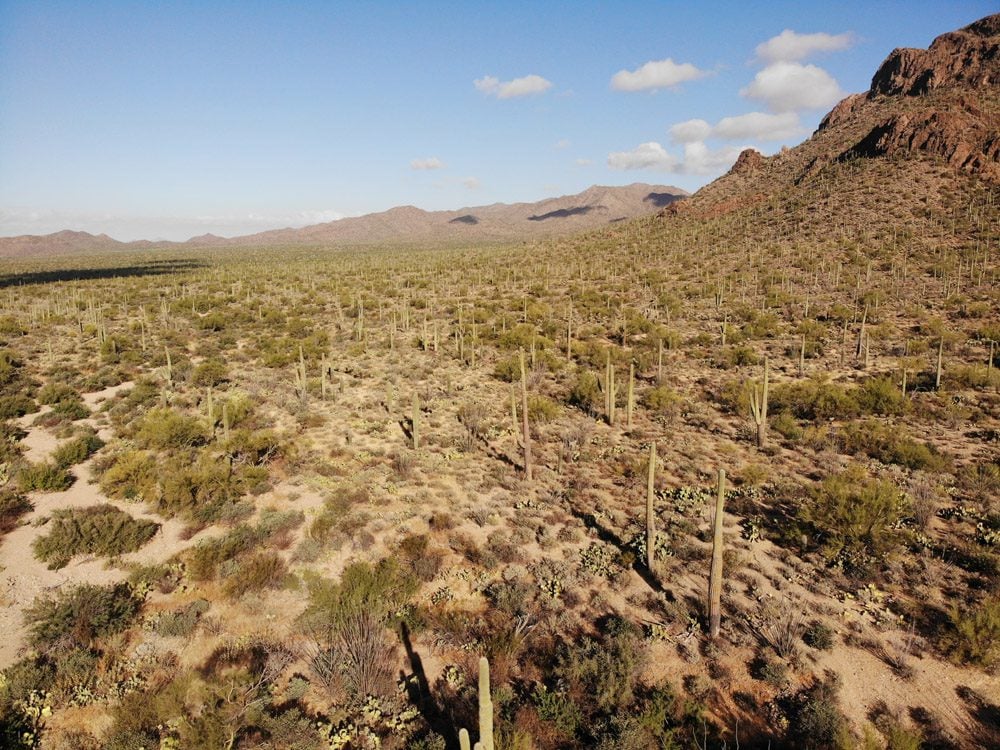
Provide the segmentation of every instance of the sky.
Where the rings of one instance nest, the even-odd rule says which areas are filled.
[[[743,147],[769,154],[805,140],[830,108],[846,94],[866,90],[877,67],[895,46],[926,47],[936,36],[996,11],[995,2],[751,2],[332,2],[78,2],[0,2],[0,237],[71,229],[108,234],[117,239],[183,239],[209,232],[226,236],[340,219],[409,204],[428,210],[528,201],[579,192],[591,185],[659,184],[694,190],[727,171]]]

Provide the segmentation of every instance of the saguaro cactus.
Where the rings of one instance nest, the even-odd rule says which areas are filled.
[[[411,435],[414,450],[419,450],[419,434],[420,412],[419,396],[415,392],[412,399],[411,422]]]
[[[522,436],[524,456],[525,472],[525,478],[530,481],[533,477],[531,447],[528,413],[527,386],[527,380],[523,350],[519,350],[519,362],[521,378]]]
[[[709,625],[709,636],[713,639],[719,635],[721,614],[721,595],[723,575],[723,519],[725,488],[725,472],[722,468],[718,471],[718,490],[713,527],[713,545],[708,597]]]
[[[751,382],[749,395],[751,416],[756,427],[756,440],[758,447],[762,448],[766,447],[767,418],[769,375],[768,360],[765,356],[763,382],[760,386],[755,382]]]
[[[478,687],[480,738],[476,746],[486,750],[494,750],[493,723],[494,725],[493,704],[491,697],[489,664],[486,657],[481,657],[479,661],[479,678]]]
[[[655,529],[654,506],[653,508],[655,490],[656,444],[654,440],[650,446],[646,500],[646,543],[647,569],[652,573],[655,560]]]
[[[634,362],[631,362],[629,369],[629,379],[627,389],[626,414],[626,424],[629,429],[632,427],[632,422],[634,407]]]

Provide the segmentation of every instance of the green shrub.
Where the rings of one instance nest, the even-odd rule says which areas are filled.
[[[50,382],[41,388],[36,395],[36,400],[43,405],[55,405],[63,401],[76,401],[80,400],[80,395],[73,387],[65,383],[59,382]]]
[[[76,421],[90,416],[90,411],[85,405],[82,400],[78,397],[75,399],[61,400],[55,404],[49,413],[38,418],[36,423],[40,420],[45,420],[46,423],[50,424],[58,422]]]
[[[307,580],[309,591],[309,603],[301,619],[306,626],[317,625],[324,627],[329,624],[343,623],[360,614],[365,613],[382,622],[397,615],[417,590],[419,583],[415,576],[403,568],[392,558],[385,558],[373,566],[366,562],[351,563],[344,569],[339,582],[318,578]]]
[[[35,401],[25,394],[0,395],[0,419],[8,419],[20,417],[33,412],[37,409]]]
[[[586,370],[579,370],[576,379],[570,391],[568,399],[569,404],[581,409],[591,415],[597,415],[603,408],[604,399],[598,378],[594,373]]]
[[[554,675],[566,684],[570,695],[582,706],[605,715],[610,715],[627,707],[632,703],[642,663],[643,652],[637,628],[619,617],[613,616],[604,621],[599,638],[584,637],[578,642],[566,643],[559,656]]]
[[[819,621],[813,621],[806,629],[803,634],[803,641],[809,646],[818,650],[825,651],[832,648],[834,641],[834,632],[832,628],[825,624]]]
[[[913,469],[922,469],[928,471],[945,471],[950,463],[931,444],[918,442],[902,433],[899,425],[887,425],[875,420],[864,420],[845,425],[838,438],[842,451],[852,454],[861,453],[885,463],[893,463]]]
[[[136,441],[139,447],[157,449],[174,449],[191,447],[204,443],[207,437],[204,424],[198,418],[182,414],[167,408],[155,408],[147,412],[135,436]]]
[[[24,614],[31,631],[30,639],[33,646],[43,650],[58,647],[90,647],[96,639],[121,631],[130,626],[141,608],[142,603],[128,583],[106,586],[83,584],[37,600]]]
[[[838,704],[839,684],[835,675],[830,675],[802,693],[793,708],[788,730],[788,739],[793,747],[806,747],[816,750],[847,750],[854,747],[854,740],[849,727],[849,722]]]
[[[32,505],[23,494],[10,488],[2,488],[0,492],[0,537],[17,527],[20,517],[34,509]]]
[[[154,536],[159,528],[159,524],[149,521],[139,520],[109,504],[103,504],[80,509],[59,509],[54,512],[50,523],[52,527],[47,535],[37,537],[32,545],[35,556],[53,569],[64,568],[75,555],[92,554],[111,557],[138,550]]]
[[[203,614],[209,610],[210,604],[206,599],[197,599],[182,607],[168,612],[162,612],[155,621],[154,629],[157,634],[166,637],[187,637],[193,632]]]
[[[192,580],[199,581],[214,580],[217,575],[221,564],[251,550],[263,542],[263,537],[258,530],[246,524],[241,524],[223,536],[200,541],[187,554],[187,574]]]
[[[57,466],[64,469],[83,462],[103,447],[105,443],[95,434],[91,433],[82,435],[58,447],[52,454],[52,458]]]
[[[99,480],[102,491],[111,498],[134,500],[152,496],[152,490],[156,483],[157,476],[156,463],[152,453],[145,451],[127,450],[108,457],[109,464],[96,467],[100,476]]]
[[[648,389],[644,392],[641,399],[643,405],[648,409],[660,415],[673,419],[680,414],[684,401],[683,397],[668,386],[662,385]]]
[[[155,502],[156,511],[166,517],[180,516],[198,524],[214,523],[233,511],[239,500],[260,478],[264,470],[246,466],[234,469],[228,460],[220,460],[210,452],[206,450],[193,459],[188,456],[180,456],[167,462],[163,467],[159,484],[160,489]]]
[[[264,551],[255,553],[236,560],[232,566],[227,570],[223,586],[224,593],[231,598],[238,598],[250,591],[255,591],[267,588],[277,588],[281,586],[287,573],[287,567],[283,559],[278,553],[271,551]]]
[[[208,387],[215,386],[228,381],[229,377],[228,369],[225,363],[218,359],[207,359],[195,368],[191,377],[191,384],[202,387]]]
[[[559,405],[551,399],[543,395],[531,394],[528,400],[528,413],[530,421],[537,423],[548,423],[555,419],[559,416]]]
[[[941,637],[940,643],[944,650],[958,663],[967,664],[971,663],[984,668],[990,668],[1000,662],[1000,595],[995,594],[974,606],[953,607],[949,614],[949,627]]]
[[[15,423],[3,419],[0,423],[0,462],[8,463],[13,461],[20,457],[22,453],[20,442],[28,433]]]
[[[69,488],[74,483],[74,477],[64,468],[60,467],[53,463],[42,462],[35,464],[27,464],[20,469],[17,476],[19,486],[23,491],[60,492]]]
[[[850,572],[861,575],[868,570],[872,561],[884,556],[893,550],[900,540],[899,524],[907,512],[906,497],[891,482],[870,479],[860,465],[852,465],[846,471],[828,476],[815,487],[807,500],[799,507],[798,518],[821,542],[820,551],[829,563],[843,566]]]
[[[855,392],[855,397],[861,411],[866,414],[887,415],[898,415],[904,412],[907,402],[902,393],[901,387],[895,383],[890,377],[878,377],[866,380]]]
[[[843,419],[857,416],[861,411],[853,392],[840,385],[826,381],[823,377],[817,376],[808,380],[775,384],[770,388],[769,407],[775,412],[788,411],[798,418],[810,420]]]

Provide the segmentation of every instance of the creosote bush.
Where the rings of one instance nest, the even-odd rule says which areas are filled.
[[[41,462],[33,464],[26,464],[19,471],[17,477],[20,488],[26,492],[36,491],[43,492],[61,492],[71,487],[75,479],[65,468],[49,462]]]
[[[65,567],[74,556],[84,554],[115,556],[137,550],[152,538],[159,529],[159,524],[151,521],[139,520],[109,504],[103,504],[80,509],[67,508],[57,510],[52,514],[51,529],[47,534],[36,538],[32,545],[35,556],[53,569]]]
[[[891,482],[870,478],[860,465],[854,464],[845,471],[827,476],[816,486],[799,508],[798,519],[818,543],[820,551],[829,563],[842,566],[849,572],[860,575],[870,570],[874,563],[896,549],[900,541],[899,524],[907,514],[906,496]]]

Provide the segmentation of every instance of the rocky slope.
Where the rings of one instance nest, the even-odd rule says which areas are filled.
[[[952,180],[969,178],[994,185],[1000,184],[1000,13],[936,38],[927,50],[903,48],[893,50],[875,73],[869,90],[845,98],[824,118],[810,140],[769,158],[751,150],[742,153],[731,171],[698,192],[693,199],[673,208],[717,215],[823,179],[824,170],[865,160],[880,160],[872,167],[883,172],[885,192],[911,189],[913,185],[897,184],[893,164],[903,159],[931,173],[935,164],[947,163],[953,174],[936,173],[938,182],[922,182],[922,188],[931,192]]]

